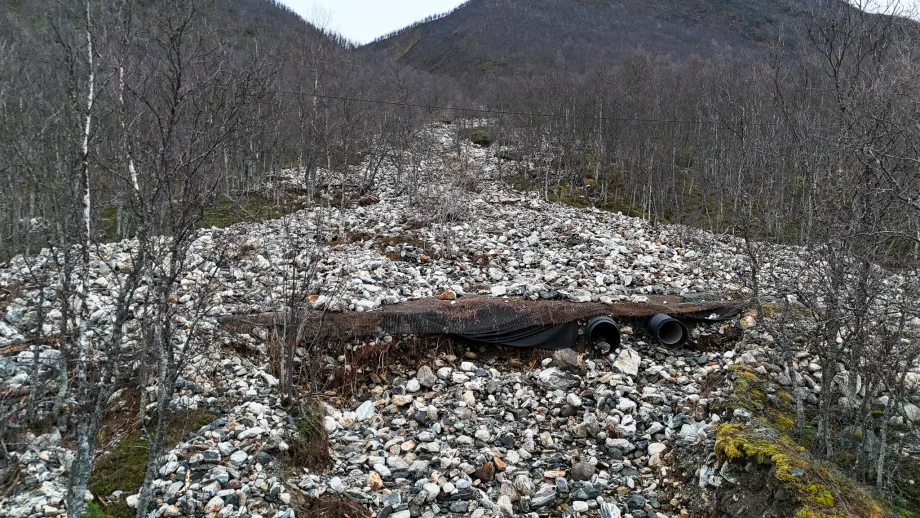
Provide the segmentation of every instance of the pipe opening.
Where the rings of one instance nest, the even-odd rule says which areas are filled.
[[[650,318],[648,322],[648,330],[657,341],[666,347],[671,348],[678,348],[684,345],[689,337],[689,332],[686,326],[681,322],[667,315],[659,314]]]
[[[586,334],[591,342],[605,342],[609,344],[613,347],[619,346],[620,342],[620,331],[619,327],[613,319],[609,317],[596,317],[589,322],[586,329]]]
[[[664,345],[673,346],[679,344],[684,340],[684,331],[680,323],[673,319],[672,321],[664,323],[658,331],[658,338]]]

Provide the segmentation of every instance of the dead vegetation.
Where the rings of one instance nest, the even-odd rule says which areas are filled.
[[[325,494],[318,498],[309,497],[299,493],[291,502],[298,516],[302,516],[314,518],[371,518],[371,513],[367,508],[346,497],[338,495]]]
[[[331,466],[330,444],[328,436],[323,424],[323,412],[317,401],[306,401],[296,406],[294,412],[296,420],[297,432],[290,442],[286,463],[290,468],[307,469],[315,473],[322,473]]]

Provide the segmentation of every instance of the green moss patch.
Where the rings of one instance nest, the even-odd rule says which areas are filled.
[[[147,441],[136,437],[124,439],[117,443],[113,450],[101,457],[94,467],[88,486],[89,490],[99,498],[103,498],[118,490],[131,494],[135,493],[143,483],[149,454],[149,445]],[[123,501],[106,506],[105,511],[115,518],[129,517],[134,515],[132,511]]]
[[[466,130],[466,137],[474,144],[483,147],[489,147],[493,143],[493,139],[491,135],[491,129],[486,126],[476,126]]]
[[[748,423],[723,423],[717,427],[715,449],[719,466],[727,462],[751,461],[771,467],[771,474],[780,485],[792,494],[799,509],[795,518],[820,518],[856,516],[871,517],[885,517],[881,500],[846,476],[831,463],[820,461],[812,457],[808,450],[814,432],[796,429],[791,395],[781,391],[774,396],[768,396],[768,387],[749,366],[736,365],[729,368],[734,374],[733,402],[723,408],[740,407],[751,411],[754,416]]]
[[[80,518],[116,518],[111,514],[106,513],[97,502],[89,502],[86,507],[86,508]]]
[[[225,228],[234,224],[246,221],[262,221],[280,218],[299,209],[300,205],[296,193],[290,192],[285,192],[276,197],[259,194],[250,194],[239,200],[222,199],[212,206],[205,209],[199,226],[203,228],[215,227],[220,228]]]
[[[95,464],[87,488],[99,499],[99,503],[92,502],[96,508],[88,508],[83,517],[100,518],[110,516],[114,518],[128,518],[134,516],[134,511],[128,507],[124,500],[108,503],[103,500],[116,491],[122,491],[129,495],[137,493],[144,481],[150,449],[149,442],[141,437],[138,430],[130,430],[127,436],[115,442],[109,451],[101,456]],[[218,416],[206,409],[177,411],[171,415],[166,431],[166,447],[171,448],[202,427],[212,422]],[[106,429],[101,432],[103,442]]]

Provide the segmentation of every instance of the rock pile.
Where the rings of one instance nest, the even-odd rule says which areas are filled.
[[[220,285],[200,326],[208,348],[185,367],[172,408],[207,408],[219,417],[170,448],[157,470],[151,513],[158,517],[198,516],[292,518],[298,499],[336,494],[364,503],[379,518],[533,516],[669,517],[690,515],[694,508],[676,471],[697,470],[698,486],[719,487],[726,475],[713,470],[712,439],[719,416],[709,410],[724,395],[707,380],[723,378],[733,364],[748,365],[777,383],[815,390],[822,374],[806,355],[797,357],[796,373],[783,372],[769,333],[748,319],[733,340],[728,326],[696,329],[694,337],[724,337],[726,351],[664,351],[644,342],[642,334],[625,325],[622,346],[563,352],[527,363],[489,351],[457,349],[412,363],[387,365],[390,376],[360,386],[354,404],[325,404],[322,424],[330,440],[332,466],[324,474],[288,464],[287,454],[297,433],[297,422],[281,401],[267,355],[268,329],[227,330],[219,327],[218,316],[283,309],[285,281],[293,269],[309,270],[312,308],[331,311],[367,311],[421,297],[455,298],[476,293],[499,297],[560,298],[583,302],[643,301],[649,294],[743,293],[744,256],[736,239],[590,209],[576,209],[512,191],[494,179],[496,166],[481,148],[467,146],[481,193],[458,189],[462,175],[437,158],[424,165],[430,173],[422,206],[396,190],[394,172],[382,171],[372,194],[347,207],[311,207],[282,219],[203,231],[189,252],[195,268],[179,281],[175,304],[192,313],[199,287],[215,280]],[[29,289],[34,271],[51,271],[48,251],[32,258],[17,257],[0,269],[0,286],[13,294],[0,310],[0,393],[28,394],[33,374],[36,304],[45,305],[44,336],[59,333],[61,314],[52,289]],[[23,475],[13,494],[0,503],[0,515],[18,518],[61,515],[71,454],[57,432],[36,436],[26,434],[11,454]],[[132,240],[101,246],[88,270],[87,330],[109,327],[119,273],[131,270]],[[39,381],[56,379],[61,352],[44,344],[38,349]],[[86,495],[136,505],[136,494]],[[795,251],[788,252],[788,263],[773,264],[774,271],[795,272]],[[335,352],[318,360],[301,349],[297,360],[340,362]],[[905,406],[901,419],[920,421],[920,409]],[[128,323],[128,347],[138,338],[138,322]],[[217,254],[229,251],[233,260],[218,268]],[[434,129],[435,137],[448,146],[446,129]],[[379,336],[377,344],[397,343],[401,337]],[[689,450],[701,449],[686,456],[687,467],[675,453]]]

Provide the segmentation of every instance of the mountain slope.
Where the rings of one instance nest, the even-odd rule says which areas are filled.
[[[229,37],[240,49],[254,47],[265,50],[278,48],[283,52],[290,52],[288,41],[295,39],[304,43],[324,40],[342,48],[350,46],[343,38],[335,34],[328,34],[312,25],[286,6],[273,0],[201,0],[193,2],[177,2],[173,0],[149,0],[130,4],[138,23],[152,23],[168,13],[174,13],[181,9],[188,13],[194,11],[196,15],[194,22],[196,30],[212,31],[212,36]],[[56,3],[33,0],[10,0],[0,2],[0,44],[11,45],[19,55],[31,55],[58,51],[53,29],[70,30],[73,23],[82,23],[83,12],[78,3],[61,8]],[[117,6],[110,6],[100,12],[115,11]]]
[[[808,0],[590,0],[471,0],[445,16],[414,25],[369,44],[368,49],[385,53],[401,62],[427,71],[459,75],[471,72],[522,72],[533,66],[538,69],[549,66],[583,69],[617,60],[626,51],[638,49],[683,60],[690,56],[740,55],[768,47],[782,34],[797,30],[808,15]]]

